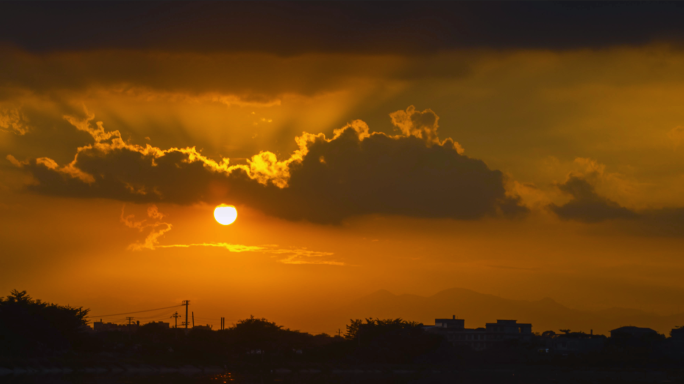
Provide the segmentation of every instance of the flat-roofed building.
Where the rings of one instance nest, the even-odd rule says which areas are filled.
[[[450,319],[435,319],[435,327],[447,328],[452,329],[464,329],[464,324],[465,320],[461,319],[456,319],[455,315]]]
[[[484,350],[490,348],[495,345],[507,341],[529,342],[532,337],[532,325],[527,323],[517,323],[517,320],[499,320],[495,323],[487,323],[484,328],[465,328],[465,321],[454,317],[451,319],[435,319],[435,325],[426,327],[426,331],[444,334],[449,342],[453,345],[464,345],[468,346],[474,350]]]
[[[121,331],[134,331],[138,329],[140,323],[126,324],[105,323],[101,320],[98,322],[93,322],[93,331],[96,332]]]

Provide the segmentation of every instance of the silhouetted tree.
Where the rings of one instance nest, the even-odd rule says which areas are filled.
[[[554,331],[550,330],[542,333],[541,336],[543,338],[552,338],[556,336],[556,333]]]
[[[233,345],[244,352],[254,351],[259,350],[263,351],[275,349],[278,343],[282,327],[273,322],[263,319],[255,318],[252,316],[248,319],[240,320],[233,326],[228,328],[229,338]]]
[[[67,350],[73,345],[81,341],[87,325],[86,317],[89,310],[81,307],[77,308],[48,303],[33,299],[24,291],[13,290],[6,298],[0,296],[0,353],[18,355],[45,353]]]
[[[407,363],[412,362],[418,357],[435,350],[440,347],[444,339],[442,335],[429,334],[424,331],[422,324],[401,319],[377,319],[369,318],[364,321],[359,319],[351,320],[344,337],[357,345],[357,354],[363,361],[370,362]]]

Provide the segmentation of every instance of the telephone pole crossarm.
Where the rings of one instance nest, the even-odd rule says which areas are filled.
[[[177,328],[177,322],[178,318],[183,317],[177,313],[177,311],[170,317],[173,318],[174,318],[175,323],[174,328]]]
[[[188,319],[188,309],[190,301],[189,300],[185,300],[181,303],[186,307],[185,312],[186,312],[185,317],[185,321],[183,324],[185,325],[185,329],[187,330],[189,322]]]

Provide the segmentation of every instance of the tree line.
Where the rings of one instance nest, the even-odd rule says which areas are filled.
[[[442,332],[426,332],[424,324],[400,319],[351,319],[343,335],[313,334],[289,329],[263,318],[250,317],[220,331],[203,328],[182,329],[170,328],[161,323],[150,323],[125,331],[93,332],[88,325],[88,309],[48,303],[33,298],[24,291],[13,290],[7,297],[0,297],[0,359],[51,359],[68,356],[78,359],[96,359],[98,363],[139,363],[219,365],[254,367],[316,364],[329,365],[386,364],[454,364],[465,367],[493,363],[542,363],[585,366],[592,365],[649,364],[659,362],[670,364],[684,362],[684,342],[681,336],[684,328],[676,328],[669,339],[657,334],[644,338],[606,337],[563,329],[560,336],[549,330],[524,343],[513,340],[505,341],[483,351],[473,351],[466,345],[451,345]],[[539,353],[549,347],[547,342],[556,338],[572,339],[602,338],[606,343],[600,350],[570,355]]]
[[[446,343],[442,336],[426,333],[422,324],[401,319],[354,319],[350,321],[343,336],[332,336],[324,333],[315,335],[287,328],[265,319],[252,317],[242,320],[223,330],[211,330],[203,328],[192,328],[187,333],[182,329],[168,328],[161,323],[142,324],[135,332],[120,331],[92,332],[88,326],[88,309],[47,303],[34,299],[24,291],[13,290],[7,297],[0,297],[0,356],[46,357],[66,354],[118,358],[138,358],[146,360],[209,363],[221,363],[227,361],[251,363],[296,361],[353,363],[357,362],[398,363],[411,363],[428,359]]]

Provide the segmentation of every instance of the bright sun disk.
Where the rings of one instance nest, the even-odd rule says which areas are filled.
[[[235,207],[231,205],[231,206],[222,205],[216,207],[214,211],[214,216],[217,222],[223,225],[229,225],[236,221],[237,215],[237,211]]]

